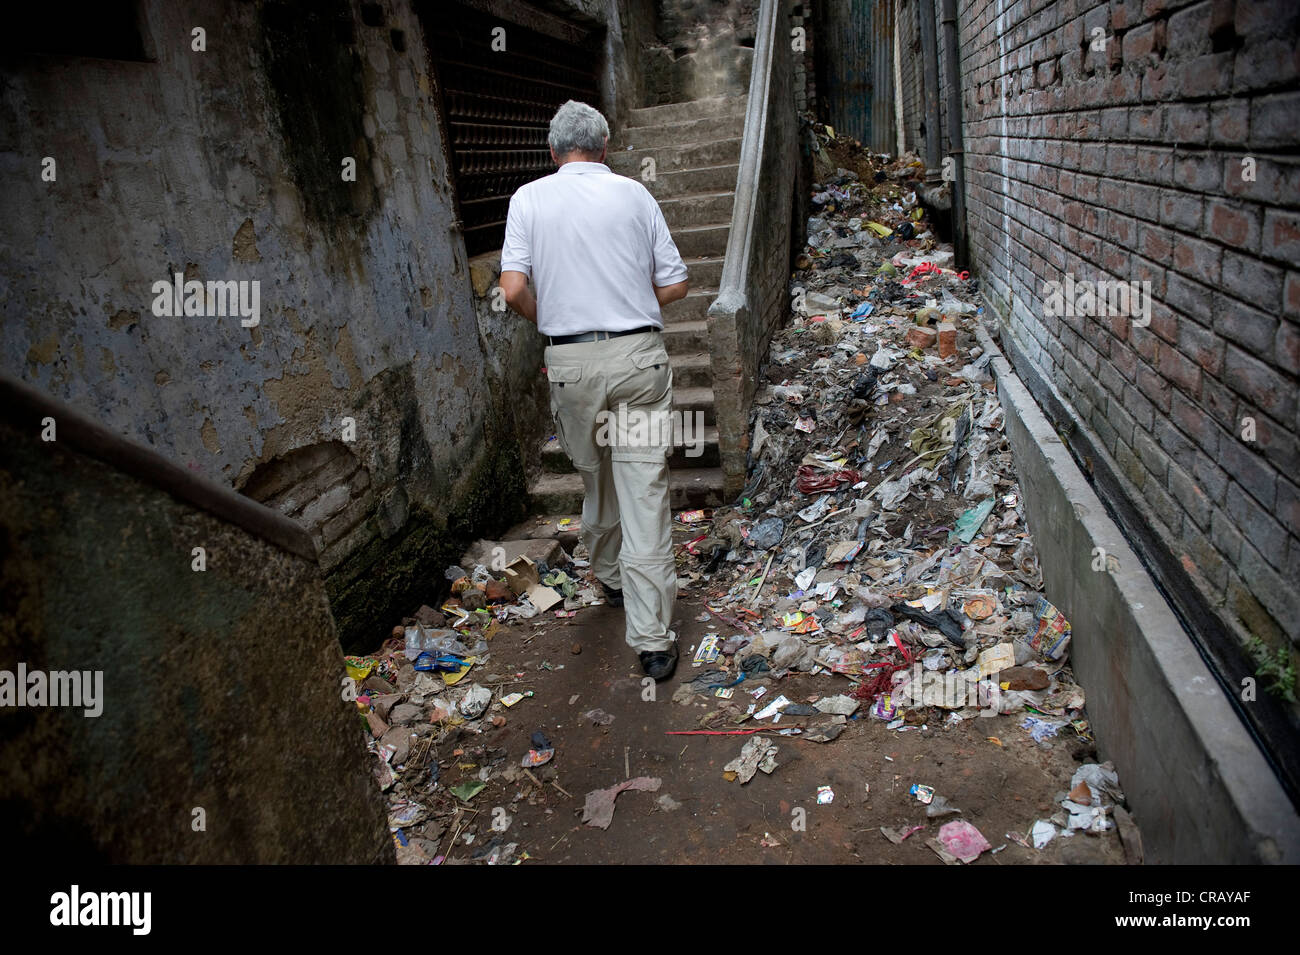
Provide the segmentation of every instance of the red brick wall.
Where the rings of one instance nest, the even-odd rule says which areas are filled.
[[[1300,642],[1300,454],[1297,443],[1300,354],[1300,49],[1297,44],[1300,4],[1292,0],[962,0],[959,11],[969,237],[976,274],[1028,362],[1059,391],[1127,479],[1127,493],[1237,635]],[[1048,317],[1043,283],[1062,280],[1067,271],[1081,280],[1150,281],[1154,302],[1146,328],[1125,317]],[[1243,176],[1243,159],[1253,160],[1254,182]],[[1256,440],[1242,439],[1251,418]],[[1094,27],[1106,42],[1093,50]]]

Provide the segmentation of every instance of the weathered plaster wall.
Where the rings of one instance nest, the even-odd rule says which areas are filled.
[[[628,110],[641,106],[647,102],[646,73],[642,66],[642,50],[655,39],[655,0],[607,0],[609,7],[606,43],[606,88],[601,91],[605,97],[606,115],[612,129],[622,128],[626,120]]]
[[[506,515],[473,486],[491,473],[493,492],[522,502],[523,484],[510,477],[519,437],[501,430],[488,376],[491,363],[480,335],[462,240],[454,230],[453,193],[433,107],[427,52],[417,19],[405,1],[360,4],[351,0],[168,3],[145,0],[142,19],[151,63],[64,57],[15,57],[5,62],[0,100],[3,235],[0,239],[0,367],[199,472],[238,488],[285,489],[283,469],[306,483],[276,502],[308,526],[321,549],[345,642],[382,633],[392,620],[375,619],[439,582],[442,569],[424,566],[457,549],[444,539],[449,521],[502,520]],[[246,329],[237,317],[155,317],[153,284],[180,270],[187,279],[260,281],[260,324]],[[206,29],[207,52],[190,49],[194,27]],[[56,160],[57,180],[41,181],[42,157]],[[343,157],[356,158],[356,182],[341,178]],[[355,419],[355,440],[345,441],[343,418]],[[302,471],[309,461],[333,462],[322,471]]]
[[[545,346],[545,339],[530,322],[505,307],[503,296],[497,294],[500,276],[500,250],[474,257],[469,261],[476,317],[483,339],[494,403],[501,407],[501,427],[509,434],[539,437],[551,432],[553,425],[549,402],[549,387],[542,369]],[[541,441],[521,441],[521,449],[527,468],[540,468]]]
[[[383,802],[371,779],[359,713],[339,692],[345,669],[319,570],[304,539],[293,553],[242,525],[282,525],[281,519],[221,488],[203,487],[191,476],[107,434],[79,440],[70,415],[37,407],[6,388],[0,422],[0,671],[99,671],[102,691],[86,717],[86,707],[0,705],[0,813],[10,851],[76,863],[258,864],[373,864],[394,859]],[[189,501],[123,469],[189,485]],[[46,416],[53,417],[56,441],[41,440]],[[204,570],[195,569],[194,547],[204,548]]]

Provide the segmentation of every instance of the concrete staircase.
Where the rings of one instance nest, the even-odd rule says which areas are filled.
[[[665,343],[674,372],[674,407],[684,414],[703,412],[705,426],[702,455],[690,457],[678,434],[670,464],[670,489],[673,509],[718,506],[724,502],[714,404],[712,369],[706,313],[717,293],[729,231],[746,102],[746,95],[717,97],[631,110],[627,126],[612,137],[607,161],[613,172],[641,180],[657,199],[690,273],[691,290],[685,298],[663,309]],[[582,483],[555,438],[548,439],[542,449],[543,470],[530,489],[535,510],[555,515],[581,512]],[[654,161],[654,177],[646,179],[645,159]]]

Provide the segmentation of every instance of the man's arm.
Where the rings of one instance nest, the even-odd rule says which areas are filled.
[[[687,269],[676,246],[657,201],[643,188],[644,196],[650,210],[653,257],[651,272],[651,282],[655,296],[661,308],[686,296],[688,289]]]
[[[535,324],[537,320],[537,305],[535,297],[528,284],[528,277],[524,273],[511,270],[503,270],[500,276],[500,283],[507,305],[513,310]]]
[[[688,279],[679,282],[663,286],[654,286],[654,293],[661,307],[685,297],[688,291],[689,283]]]
[[[537,320],[537,301],[527,282],[532,264],[527,225],[529,220],[525,191],[522,187],[512,197],[509,205],[500,262],[501,268],[499,283],[508,306],[517,313],[536,324]]]

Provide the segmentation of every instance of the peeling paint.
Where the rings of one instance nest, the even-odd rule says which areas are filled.
[[[234,236],[232,248],[232,255],[235,261],[246,264],[259,262],[263,259],[257,247],[252,218],[246,218]]]
[[[132,325],[138,324],[138,313],[127,309],[120,309],[109,317],[108,328],[115,330],[120,330],[124,328],[128,328]]]
[[[45,339],[32,345],[27,352],[27,361],[34,364],[45,365],[51,364],[55,359],[58,352],[58,334],[52,330]]]
[[[201,436],[203,444],[208,451],[215,455],[219,455],[221,450],[216,430],[210,418],[205,418],[201,430]]]

